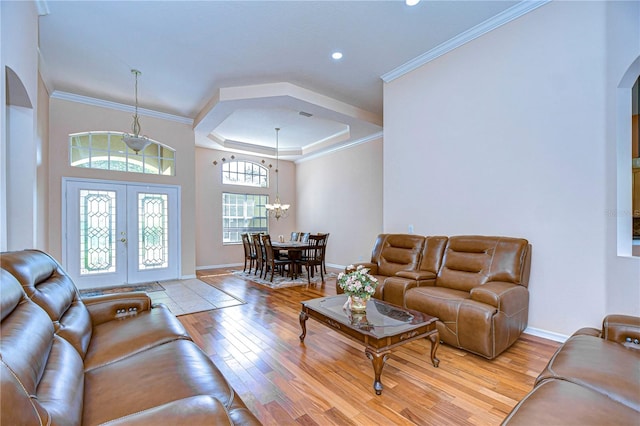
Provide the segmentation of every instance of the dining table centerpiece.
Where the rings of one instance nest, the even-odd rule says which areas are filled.
[[[367,302],[374,293],[378,284],[378,279],[369,274],[369,269],[362,265],[355,266],[349,265],[346,272],[341,272],[338,276],[337,281],[340,288],[349,296],[344,306],[345,309],[349,309],[353,312],[365,312],[366,308]]]

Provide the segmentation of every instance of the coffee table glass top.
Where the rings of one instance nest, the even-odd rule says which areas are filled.
[[[366,334],[379,338],[396,335],[403,332],[412,330],[419,326],[436,321],[435,318],[417,311],[404,308],[376,299],[370,299],[367,304],[367,309],[365,313],[353,313],[344,306],[348,296],[344,295],[330,296],[302,302],[307,307],[332,319]]]

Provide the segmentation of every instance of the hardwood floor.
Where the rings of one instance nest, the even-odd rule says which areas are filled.
[[[198,271],[199,278],[247,301],[244,305],[188,315],[179,317],[198,345],[208,354],[255,415],[266,425],[498,425],[516,403],[532,388],[534,380],[560,344],[525,334],[510,349],[492,361],[443,344],[438,351],[440,365],[437,369],[431,365],[429,355],[430,343],[427,339],[411,342],[393,350],[382,372],[383,394],[377,397],[372,387],[374,370],[362,346],[312,319],[307,322],[307,335],[303,345],[298,341],[301,331],[298,318],[301,301],[335,294],[335,278],[326,280],[324,285],[301,286],[274,290],[236,277],[227,269]]]

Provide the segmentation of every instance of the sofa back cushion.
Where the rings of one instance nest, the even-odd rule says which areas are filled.
[[[404,234],[387,234],[380,246],[380,253],[378,262],[378,275],[393,276],[397,272],[403,270],[416,270],[420,259],[425,239],[423,236]],[[376,241],[376,246],[378,245],[378,241]]]
[[[429,236],[425,238],[424,247],[422,253],[419,269],[421,271],[432,272],[433,274],[437,274],[441,266],[445,249],[449,238],[445,236]]]
[[[12,425],[23,424],[64,424],[71,425],[80,424],[82,411],[84,387],[84,371],[81,357],[68,341],[56,335],[53,324],[46,312],[27,297],[18,281],[11,274],[4,270],[0,270],[0,296],[1,308],[0,339],[0,416],[0,424]]]
[[[379,265],[380,257],[383,246],[388,234],[379,234],[376,239],[372,250],[371,259],[371,263],[373,263],[377,265]]]
[[[84,359],[92,335],[92,324],[88,310],[81,300],[75,284],[58,263],[46,253],[36,250],[19,251],[3,253],[0,259],[1,267],[9,272],[19,281],[28,297],[39,306],[48,314],[56,329],[57,334],[71,343]]]
[[[464,291],[468,291],[489,281],[503,281],[526,286],[528,281],[530,258],[530,247],[527,240],[518,238],[485,236],[455,236],[449,238],[445,251],[442,264],[436,282],[436,286],[449,288]]]

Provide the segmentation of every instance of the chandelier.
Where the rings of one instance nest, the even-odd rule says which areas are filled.
[[[274,204],[265,204],[268,216],[273,217],[277,220],[282,217],[287,217],[290,206],[289,204],[282,204],[279,197],[279,134],[280,128],[275,128],[276,132],[276,170],[275,168],[276,175],[276,196]]]
[[[144,150],[152,141],[145,136],[140,135],[141,128],[138,115],[138,76],[142,73],[138,70],[132,68],[131,73],[135,75],[135,112],[133,118],[133,123],[132,128],[133,134],[124,133],[122,139],[128,147],[132,149],[137,155],[142,150]]]

